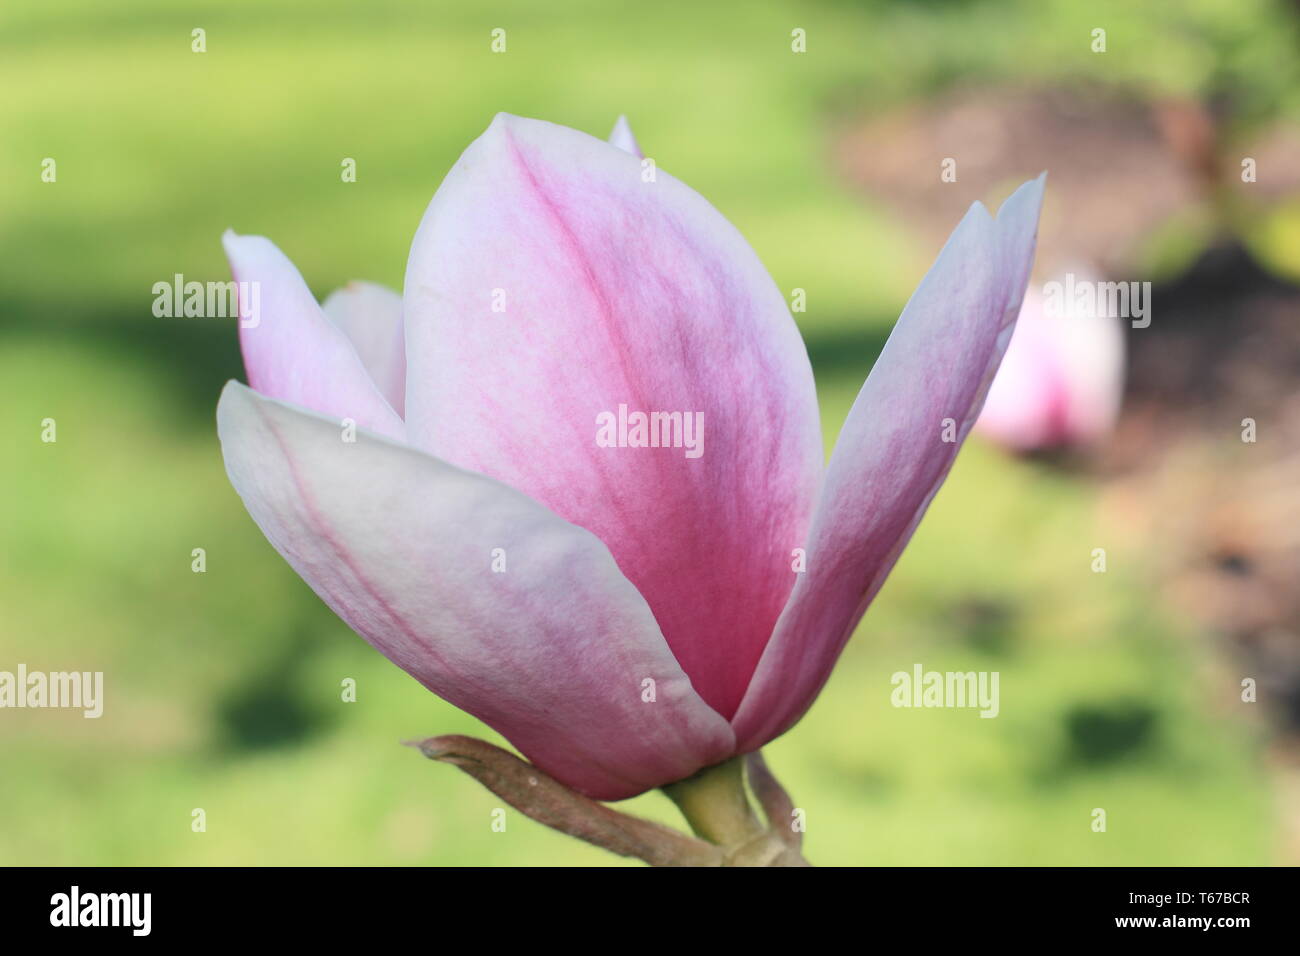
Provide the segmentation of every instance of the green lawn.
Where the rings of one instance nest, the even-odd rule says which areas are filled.
[[[607,863],[607,856],[510,814],[505,834],[489,828],[498,800],[451,768],[430,763],[398,741],[438,733],[486,733],[480,724],[436,699],[348,632],[265,542],[225,479],[212,418],[221,382],[242,375],[233,325],[218,320],[153,318],[151,285],[171,277],[226,279],[219,237],[225,227],[274,237],[320,295],[354,277],[400,285],[409,242],[426,202],[460,151],[502,109],[604,133],[623,112],[658,165],[698,188],[744,231],[783,289],[806,288],[809,312],[798,317],[818,371],[828,448],[900,307],[937,251],[833,178],[826,143],[838,113],[925,92],[961,66],[978,75],[1101,69],[1064,60],[1085,20],[1062,4],[745,3],[744,7],[695,3],[441,4],[303,2],[190,4],[10,1],[0,17],[0,361],[5,460],[0,475],[0,669],[104,670],[108,696],[101,720],[61,711],[0,711],[0,862],[35,864]],[[1089,571],[1091,548],[1108,545],[1087,480],[1007,458],[972,442],[811,714],[767,753],[808,817],[807,856],[816,863],[1226,864],[1271,862],[1275,820],[1255,729],[1206,706],[1206,670],[1185,624],[1153,601],[1145,555],[1112,550],[1108,574]],[[928,669],[1000,671],[1002,714],[893,709],[889,675],[919,662]],[[1106,68],[1133,82],[1196,89],[1204,71],[1174,40],[1158,72],[1120,42]],[[627,804],[632,811],[675,822],[667,799],[651,793]],[[1032,27],[1053,39],[1019,57],[1006,46]],[[970,50],[936,25],[940,13],[969,26]],[[1152,27],[1118,3],[1105,5],[1118,23]],[[508,29],[508,53],[489,52],[491,28]],[[790,53],[792,28],[808,30],[809,53]],[[342,158],[357,159],[358,182],[339,182]],[[907,57],[940,34],[953,49]],[[358,680],[357,703],[339,701],[343,678]],[[206,29],[208,53],[190,52],[192,28]],[[57,183],[40,182],[42,158],[57,160]],[[191,549],[207,549],[207,573],[191,572]],[[58,442],[39,441],[44,418],[58,420]],[[1108,811],[1107,833],[1090,829],[1097,807]],[[193,809],[206,811],[207,832],[191,832]]]

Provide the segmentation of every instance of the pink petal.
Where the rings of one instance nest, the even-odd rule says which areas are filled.
[[[498,478],[598,536],[651,607],[668,643],[704,699],[726,717],[734,712],[793,583],[789,557],[804,537],[822,461],[817,405],[806,351],[780,292],[739,233],[699,195],[661,170],[647,183],[637,158],[577,131],[502,114],[459,160],[430,204],[413,246],[407,272],[408,424],[412,442],[451,463]],[[630,412],[703,413],[703,454],[691,459],[683,447],[597,447],[598,415],[617,415],[621,404]]]
[[[259,299],[258,314],[241,323],[240,341],[250,386],[264,394],[306,407],[338,419],[351,419],[361,426],[399,440],[404,434],[404,425],[370,377],[348,336],[325,317],[301,276],[287,257],[270,240],[257,236],[239,236],[228,230],[222,240],[237,283],[255,283]],[[241,315],[247,310],[241,293]]]
[[[608,141],[612,145],[640,159],[645,157],[632,131],[626,116],[620,115],[615,124]]]
[[[1028,450],[1052,445],[1065,439],[1069,402],[1068,387],[1061,355],[1042,309],[1042,302],[1033,289],[1027,294],[1005,355],[992,382],[974,430],[1009,448]]]
[[[1043,177],[1022,186],[1004,205],[995,222],[978,202],[963,219],[908,304],[849,414],[831,460],[809,537],[808,568],[795,587],[733,723],[741,751],[752,750],[790,728],[814,701],[854,628],[900,554],[947,473],[976,416],[1010,335],[1030,271]],[[954,421],[956,442],[943,442],[945,418]]]
[[[670,653],[643,599],[620,573],[602,543],[509,488],[361,430],[355,443],[343,442],[335,422],[262,396],[232,381],[222,391],[217,423],[229,478],[269,540],[326,603],[371,644],[435,693],[496,728],[542,769],[594,798],[619,799],[685,776],[730,754],[734,739],[726,722],[703,703]],[[493,571],[494,549],[503,549],[505,572]],[[654,681],[655,701],[643,701],[647,679]]]
[[[400,415],[404,413],[406,372],[404,333],[401,310],[402,300],[399,294],[383,286],[369,282],[355,281],[332,293],[321,306],[325,315],[348,336],[368,373],[392,408]]]

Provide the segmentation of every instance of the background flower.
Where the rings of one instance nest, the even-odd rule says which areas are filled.
[[[1118,416],[1123,388],[1124,340],[1119,318],[1103,314],[1053,314],[1038,286],[1030,285],[1004,361],[993,381],[976,429],[998,443],[1022,451],[1093,443],[1110,433]]]

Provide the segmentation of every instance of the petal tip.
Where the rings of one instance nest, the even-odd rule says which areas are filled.
[[[640,158],[644,155],[625,115],[621,114],[616,121],[608,139],[610,144],[624,151]]]
[[[501,110],[494,115],[483,135],[506,133],[518,127],[522,121],[522,117]]]
[[[219,397],[218,408],[237,402],[252,404],[253,398],[261,398],[252,388],[233,378],[228,380],[223,386]]]
[[[1032,210],[1035,220],[1042,202],[1047,178],[1047,171],[1045,170],[1036,177],[1023,183],[1003,203],[998,212],[998,218],[1002,218],[1004,212],[1011,210],[1013,215],[1017,215],[1022,208],[1027,212]]]
[[[221,241],[223,249],[228,259],[233,261],[242,236],[235,232],[233,228],[228,228],[221,234]]]
[[[271,256],[284,256],[271,240],[263,236],[248,234],[238,234],[232,229],[227,229],[222,236],[223,248],[233,268],[238,263],[250,265],[260,258]]]
[[[253,407],[256,394],[251,388],[234,379],[229,379],[222,388],[216,410],[216,415],[218,438],[223,444],[236,418]]]

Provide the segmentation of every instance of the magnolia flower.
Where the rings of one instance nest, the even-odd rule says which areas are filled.
[[[347,624],[431,691],[494,727],[546,774],[582,794],[606,801],[628,797],[754,750],[790,728],[809,707],[949,469],[1005,348],[1031,266],[1043,178],[1023,185],[994,218],[977,202],[964,217],[905,309],[825,464],[815,389],[807,353],[782,295],[740,233],[700,195],[661,170],[647,177],[631,132],[622,122],[610,143],[549,123],[500,114],[451,169],[417,228],[402,295],[355,284],[318,305],[293,264],[267,239],[226,233],[224,241],[236,280],[260,283],[260,322],[240,330],[249,386],[228,382],[218,407],[218,427],[230,480],[269,541]],[[697,458],[664,443],[597,441],[619,409],[698,417],[708,438]]]
[[[1028,289],[1015,330],[975,429],[1000,445],[1020,452],[1092,443],[1110,432],[1118,415],[1123,385],[1124,346],[1120,322],[1109,315],[1052,308],[1037,288]]]

